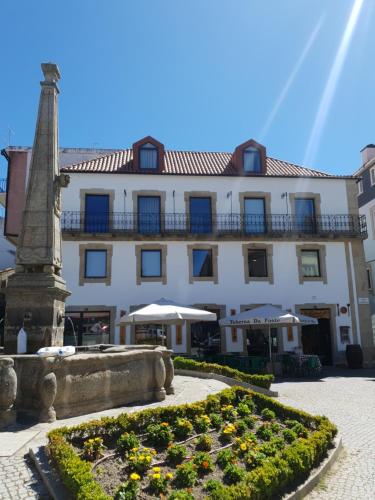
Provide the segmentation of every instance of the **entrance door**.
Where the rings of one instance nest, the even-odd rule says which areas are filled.
[[[323,365],[332,365],[332,350],[331,327],[331,313],[330,309],[314,309],[312,310],[301,310],[301,314],[316,318],[318,321],[318,325],[308,325],[302,326],[302,334],[301,339],[304,354],[313,354],[318,355]]]
[[[83,345],[104,344],[108,344],[110,340],[110,311],[77,311],[71,312],[67,311],[66,314],[64,334],[64,345]]]
[[[86,194],[85,201],[85,232],[94,233],[105,233],[109,231],[109,195]]]
[[[221,333],[218,321],[220,318],[220,309],[206,309],[217,314],[217,321],[204,321],[191,323],[191,354],[195,355],[199,353],[205,354],[217,354],[221,352]]]

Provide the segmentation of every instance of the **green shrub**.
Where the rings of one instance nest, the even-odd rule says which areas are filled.
[[[168,500],[194,500],[194,496],[190,493],[188,491],[180,490],[176,490],[175,492],[174,490],[168,498]]]
[[[170,446],[167,450],[167,461],[172,465],[176,465],[182,463],[185,458],[186,458],[187,454],[187,449],[183,445],[179,445],[175,444]]]
[[[217,453],[216,462],[219,466],[221,469],[225,469],[225,467],[229,464],[234,464],[238,461],[236,456],[231,449],[227,448],[222,450]]]
[[[238,413],[241,417],[245,417],[251,415],[252,411],[249,406],[246,402],[240,402],[237,407],[237,411]]]
[[[253,429],[257,420],[255,417],[250,415],[251,416],[246,416],[242,419],[245,424],[247,425],[248,429]]]
[[[187,419],[183,418],[178,418],[174,427],[174,433],[178,440],[185,440],[188,436],[192,434],[193,430],[193,426],[191,422]]]
[[[177,467],[175,476],[174,483],[177,487],[186,488],[192,487],[196,484],[198,476],[195,464],[190,461],[185,463],[178,466]]]
[[[140,478],[136,473],[133,473],[132,476],[138,476],[139,479],[130,479],[120,485],[116,492],[114,496],[115,500],[135,500],[139,491],[139,484],[138,482]]]
[[[149,483],[148,487],[151,494],[158,496],[166,495],[168,488],[168,484],[169,480],[167,475],[160,474],[160,468],[155,467],[150,475]],[[170,474],[168,475],[172,477],[174,475]]]
[[[199,362],[191,359],[180,357],[175,357],[173,361],[175,369],[182,369],[214,373],[232,378],[244,382],[268,389],[270,388],[271,384],[274,380],[274,376],[269,374],[263,375],[257,375],[247,374],[235,369],[229,367],[211,363]]]
[[[202,452],[197,452],[193,458],[193,462],[196,467],[199,474],[206,474],[210,472],[214,469],[214,465],[211,457],[208,453]]]
[[[164,448],[168,446],[168,444],[172,442],[174,437],[169,425],[167,422],[163,422],[159,424],[151,424],[147,426],[147,439],[157,448]]]
[[[212,447],[213,443],[213,438],[207,434],[203,434],[197,438],[196,443],[196,448],[197,450],[206,451],[210,451]]]
[[[212,413],[208,416],[210,417],[212,427],[216,429],[219,429],[223,423],[223,419],[221,415],[217,413]]]
[[[259,426],[256,432],[256,435],[261,439],[265,441],[269,441],[273,436],[273,432],[269,423],[268,422]]]
[[[104,444],[103,443],[103,439],[100,437],[94,437],[96,438],[91,438],[83,442],[83,455],[87,460],[92,461],[96,460],[103,456],[103,452],[105,448]]]
[[[119,439],[117,441],[117,448],[118,446],[120,452],[126,454],[128,454],[131,450],[139,447],[140,446],[140,442],[138,438],[135,434],[134,432],[125,432],[125,433],[121,435]]]
[[[263,420],[270,421],[274,420],[276,417],[275,412],[272,410],[268,408],[264,408],[261,412],[261,417],[262,415]]]
[[[232,464],[228,464],[224,470],[223,472],[224,476],[224,482],[227,484],[233,484],[238,482],[244,479],[245,475],[245,470],[236,465]]]
[[[128,463],[129,469],[142,475],[150,468],[152,461],[153,454],[153,450],[146,448],[136,448],[135,451],[128,455]]]
[[[195,430],[199,433],[206,432],[210,429],[211,421],[208,415],[202,415],[197,417],[196,418],[194,424]]]
[[[259,451],[251,450],[250,449],[246,455],[245,454],[244,461],[246,468],[250,470],[260,466],[266,458],[267,458],[265,454]]]
[[[297,439],[297,434],[291,429],[284,429],[282,433],[283,435],[284,440],[288,443],[291,443]]]
[[[306,427],[302,424],[299,422],[295,420],[286,420],[284,423],[287,427],[294,431],[297,435],[299,437],[307,438],[308,436],[308,431]]]
[[[235,423],[236,433],[239,436],[241,436],[246,433],[248,428],[246,424],[243,420],[240,420]]]

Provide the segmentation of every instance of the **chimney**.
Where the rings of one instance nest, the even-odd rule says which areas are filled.
[[[366,164],[367,162],[375,157],[375,144],[368,144],[368,145],[364,147],[361,151],[362,159],[362,165]]]

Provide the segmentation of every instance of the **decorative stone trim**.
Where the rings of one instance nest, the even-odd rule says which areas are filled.
[[[321,197],[320,193],[306,192],[297,192],[295,193],[289,193],[289,200],[291,212],[292,215],[295,215],[295,199],[313,199],[314,201],[314,205],[315,213],[316,217],[321,215]]]
[[[265,216],[270,215],[271,215],[271,193],[269,192],[253,191],[247,191],[245,192],[239,192],[239,196],[240,212],[241,215],[245,215],[245,199],[250,198],[260,199],[264,199],[265,212]]]
[[[270,284],[274,284],[273,263],[273,244],[250,243],[250,244],[242,244],[242,250],[244,262],[244,277],[245,283],[258,282],[269,282]],[[249,277],[248,252],[250,250],[266,250],[267,272],[267,277]]]
[[[108,286],[112,285],[111,284],[112,260],[113,250],[113,246],[109,244],[95,243],[89,243],[85,244],[79,245],[79,286],[90,283],[103,283]],[[107,253],[106,258],[106,276],[102,278],[91,278],[85,277],[85,260],[86,250],[106,250]]]
[[[325,245],[320,245],[313,243],[315,244],[308,244],[296,245],[296,250],[298,269],[299,280],[299,284],[303,284],[304,282],[315,281],[320,281],[327,285],[326,253],[326,249]],[[314,277],[309,277],[303,276],[302,263],[302,251],[304,250],[319,251],[319,256],[320,276]]]
[[[159,244],[145,244],[141,245],[135,245],[136,265],[136,284],[140,285],[145,282],[160,282],[164,285],[168,284],[167,283],[167,245]],[[143,277],[141,272],[142,260],[142,250],[157,250],[161,251],[161,276],[149,277]]]
[[[189,283],[192,284],[193,282],[206,281],[210,281],[214,283],[214,284],[218,284],[218,245],[206,244],[194,244],[190,245],[187,245],[188,260],[189,274]],[[211,250],[212,256],[212,267],[213,275],[205,277],[197,277],[193,276],[193,250]]]

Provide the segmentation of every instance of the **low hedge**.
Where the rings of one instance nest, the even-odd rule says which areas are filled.
[[[214,373],[235,379],[236,380],[254,385],[262,388],[269,389],[275,377],[271,374],[260,375],[256,374],[248,374],[232,368],[218,364],[202,362],[182,357],[175,357],[173,361],[175,369],[183,369],[210,373]]]
[[[149,424],[162,421],[173,423],[178,417],[191,419],[197,416],[219,411],[222,405],[232,404],[236,406],[245,396],[251,396],[259,413],[265,407],[272,409],[279,418],[284,419],[288,418],[298,420],[306,426],[311,433],[307,438],[301,438],[277,452],[275,456],[270,457],[260,466],[244,475],[244,479],[230,486],[219,483],[208,492],[208,497],[214,500],[231,499],[242,499],[259,500],[278,497],[306,479],[313,468],[317,466],[324,457],[331,446],[337,431],[335,426],[324,417],[314,417],[304,412],[285,406],[270,398],[241,387],[231,387],[215,395],[210,395],[205,401],[177,406],[152,408],[131,414],[122,414],[117,417],[107,417],[70,428],[61,428],[51,431],[48,435],[49,442],[47,450],[53,462],[56,466],[64,483],[78,500],[107,500],[111,497],[105,494],[100,484],[96,482],[91,469],[92,465],[81,459],[73,446],[77,441],[100,435],[106,440],[116,439],[125,431],[130,432],[143,433]]]

